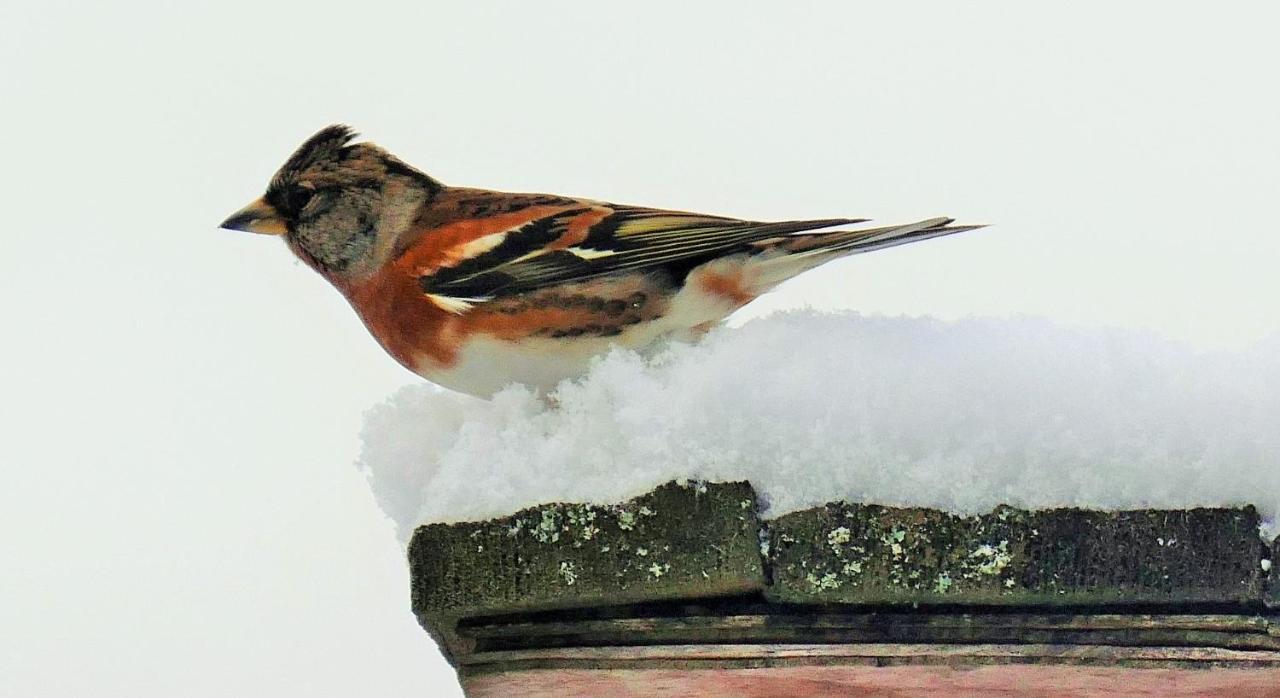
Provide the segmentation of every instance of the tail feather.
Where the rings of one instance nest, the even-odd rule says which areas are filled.
[[[805,255],[840,256],[863,253],[932,238],[983,228],[985,225],[950,225],[954,219],[948,218],[935,218],[915,223],[868,229],[796,235],[769,239],[769,248],[795,255]]]
[[[754,265],[762,292],[782,281],[839,257],[858,254],[981,228],[985,225],[951,225],[954,219],[942,217],[909,224],[858,230],[847,230],[782,236],[756,242],[755,246],[764,254],[757,257]]]

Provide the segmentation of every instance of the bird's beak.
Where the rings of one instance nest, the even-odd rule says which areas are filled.
[[[272,235],[280,235],[288,232],[285,222],[274,208],[263,199],[259,199],[233,214],[221,223],[219,227],[226,229]]]

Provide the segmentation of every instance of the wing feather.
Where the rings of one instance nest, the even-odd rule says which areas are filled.
[[[640,208],[614,207],[612,212],[593,225],[579,243],[569,248],[555,249],[547,246],[564,234],[573,219],[589,209],[565,210],[533,221],[503,235],[499,244],[476,247],[477,253],[450,266],[433,270],[419,279],[423,291],[436,297],[462,299],[470,302],[529,292],[557,284],[583,281],[616,272],[668,267],[675,272],[716,257],[750,250],[750,242],[834,226],[863,222],[858,219],[829,219],[768,223]]]

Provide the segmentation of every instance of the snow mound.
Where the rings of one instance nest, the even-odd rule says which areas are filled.
[[[960,513],[984,512],[1001,503],[1027,508],[1078,506],[1105,509],[1255,504],[1272,523],[1280,503],[1280,341],[1243,353],[1202,353],[1139,331],[1070,329],[1034,318],[945,322],[932,319],[790,312],[752,321],[739,329],[720,329],[698,345],[673,345],[650,357],[619,349],[597,361],[587,377],[560,385],[553,405],[524,388],[511,386],[487,402],[422,384],[405,387],[367,413],[360,463],[382,508],[394,520],[404,541],[419,523],[485,519],[549,501],[609,503],[635,496],[668,479],[750,480],[768,504],[765,516],[776,516],[836,499],[938,508]]]

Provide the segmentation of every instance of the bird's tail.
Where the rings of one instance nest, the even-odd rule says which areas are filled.
[[[759,241],[753,244],[763,253],[753,258],[757,282],[762,292],[791,277],[839,257],[853,255],[981,228],[984,225],[951,225],[954,219],[942,217],[909,224],[875,228],[786,235]]]
[[[862,253],[986,227],[982,225],[951,225],[954,219],[941,217],[909,224],[875,228],[794,235],[770,240],[769,248],[795,256],[812,256],[826,258]]]

